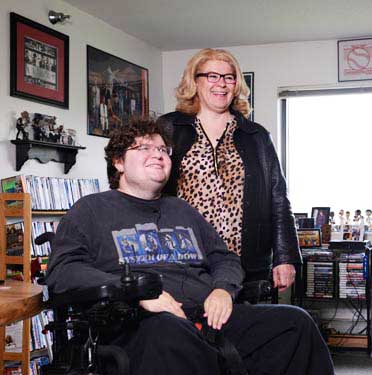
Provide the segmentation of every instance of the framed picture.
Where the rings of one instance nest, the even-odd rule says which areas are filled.
[[[295,224],[298,229],[299,227],[299,219],[308,218],[308,214],[306,213],[295,213],[293,214],[295,218]]]
[[[254,72],[243,72],[243,74],[245,81],[247,85],[250,90],[250,93],[248,97],[248,100],[250,104],[250,107],[252,110],[250,114],[249,119],[250,121],[254,121],[254,110],[253,112],[254,106]]]
[[[341,82],[347,81],[372,80],[372,38],[362,38],[364,39],[344,40],[338,40],[338,81]]]
[[[308,248],[321,247],[321,234],[320,229],[301,229],[297,231],[299,242],[299,246],[302,248]]]
[[[108,137],[111,131],[121,126],[126,124],[132,115],[147,116],[149,113],[148,76],[148,70],[142,67],[87,45],[87,67],[88,127],[88,134],[99,136]]]
[[[61,33],[14,13],[10,13],[11,34],[10,47],[10,95],[13,96],[31,100],[65,108],[69,108],[69,37]]]
[[[314,218],[315,227],[317,228],[321,228],[323,224],[329,224],[330,207],[313,207],[312,210],[311,217]]]

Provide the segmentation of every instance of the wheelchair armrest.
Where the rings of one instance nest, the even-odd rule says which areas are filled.
[[[251,303],[256,303],[262,298],[266,298],[270,296],[272,291],[271,283],[266,280],[258,280],[256,281],[251,281],[243,283],[242,288],[239,293],[237,299],[238,302],[242,302],[247,301]]]
[[[159,274],[151,272],[133,272],[133,281],[120,286],[114,285],[105,285],[81,289],[72,290],[61,293],[49,293],[49,305],[52,307],[57,307],[67,305],[78,305],[93,304],[102,301],[121,301],[129,303],[147,299],[156,299],[162,292],[162,282],[161,277]]]

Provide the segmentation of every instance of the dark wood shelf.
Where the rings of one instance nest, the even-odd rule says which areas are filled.
[[[44,142],[32,140],[11,140],[12,144],[16,145],[16,170],[19,171],[25,162],[29,159],[35,159],[42,163],[46,163],[52,161],[60,162],[64,164],[64,173],[67,174],[71,168],[76,162],[76,156],[79,149],[86,149],[86,147],[80,146],[75,146],[49,142]]]

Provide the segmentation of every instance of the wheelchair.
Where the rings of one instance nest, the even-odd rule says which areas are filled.
[[[120,331],[129,335],[134,332],[140,318],[141,311],[138,301],[146,299],[156,299],[162,292],[162,283],[160,274],[149,272],[132,272],[128,264],[124,264],[122,273],[120,286],[104,285],[97,287],[65,292],[60,294],[50,293],[46,302],[46,308],[53,310],[53,320],[45,326],[44,333],[50,332],[52,336],[52,360],[50,364],[42,366],[40,371],[41,375],[129,375],[129,359],[125,351],[122,347],[112,344],[114,334]],[[271,294],[270,283],[263,280],[255,282],[249,282],[243,285],[240,301],[255,303],[262,297],[266,297]],[[46,232],[35,239],[36,245],[53,240],[54,233]],[[238,359],[236,349],[230,356],[235,363]],[[206,335],[209,339],[212,328],[207,327]],[[43,277],[40,277],[38,282],[46,288]],[[226,371],[226,374],[233,374],[233,371]]]

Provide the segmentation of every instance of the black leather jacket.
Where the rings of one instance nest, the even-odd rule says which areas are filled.
[[[245,169],[245,181],[243,207],[242,253],[241,258],[243,268],[247,272],[265,271],[280,264],[294,264],[301,263],[301,258],[293,216],[287,194],[286,182],[281,170],[277,154],[268,131],[258,124],[248,120],[239,112],[231,111],[235,116],[238,126],[233,135],[235,146],[243,162]],[[159,121],[163,123],[171,133],[174,145],[174,151],[172,157],[172,170],[170,178],[164,190],[166,194],[177,195],[177,180],[179,176],[179,169],[181,161],[196,139],[196,132],[193,125],[196,117],[177,112],[172,112],[161,117]]]

